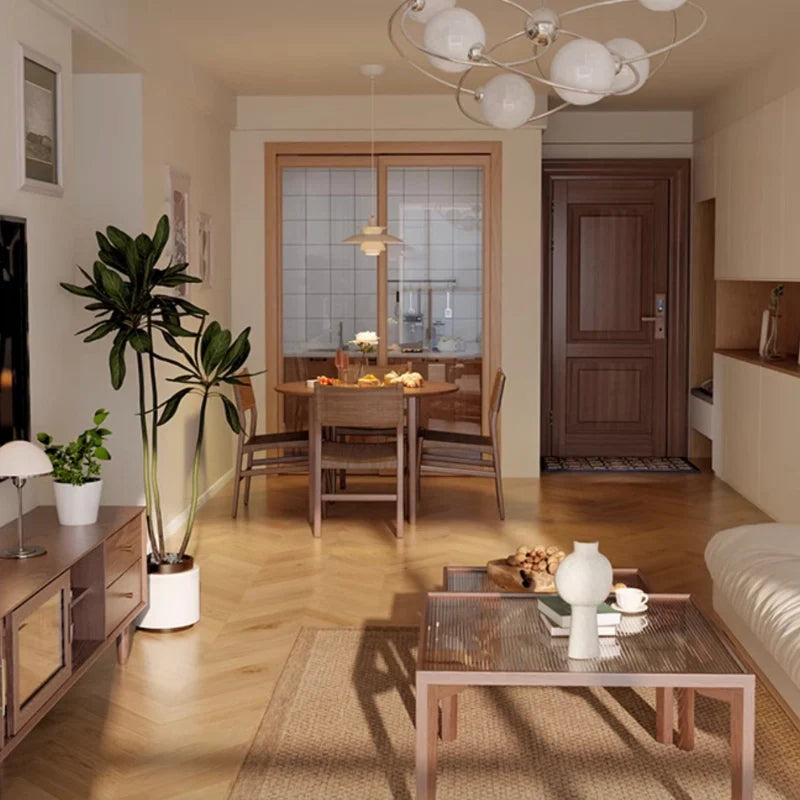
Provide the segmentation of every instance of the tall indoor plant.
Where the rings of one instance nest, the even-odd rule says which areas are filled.
[[[99,253],[91,274],[81,268],[87,285],[61,284],[68,292],[90,300],[85,309],[95,313],[95,322],[80,332],[87,343],[113,336],[108,360],[113,389],[121,389],[126,377],[126,354],[129,346],[135,356],[138,390],[138,410],[143,456],[143,475],[151,574],[176,574],[197,568],[187,554],[199,498],[199,469],[210,400],[220,399],[228,425],[237,434],[240,429],[238,414],[232,401],[218,390],[224,384],[233,385],[250,354],[249,327],[235,338],[216,322],[207,323],[207,311],[174,293],[175,289],[201,280],[187,273],[188,263],[171,263],[162,268],[157,266],[169,239],[169,220],[162,215],[152,238],[143,233],[135,238],[112,226],[97,234]],[[196,432],[189,513],[179,549],[168,553],[158,477],[159,428],[173,418],[184,398],[191,394],[200,395],[200,408]],[[160,403],[157,373],[158,361],[179,369],[179,373],[166,380],[183,385],[165,401]],[[155,603],[151,578],[151,606]]]

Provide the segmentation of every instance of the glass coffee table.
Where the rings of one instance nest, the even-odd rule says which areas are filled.
[[[656,688],[656,739],[663,744],[673,744],[673,692],[678,694],[678,747],[689,751],[694,745],[694,702],[696,692],[724,700],[731,705],[731,797],[735,800],[751,800],[753,787],[755,676],[738,660],[722,634],[694,605],[689,595],[650,595],[646,626],[633,633],[602,640],[602,656],[596,660],[576,661],[567,658],[568,639],[551,638],[540,618],[535,595],[456,589],[428,594],[422,622],[416,679],[416,772],[417,800],[434,800],[436,793],[437,747],[439,734],[444,742],[456,739],[458,695],[470,686],[645,687]],[[464,579],[458,570],[481,568],[447,568],[444,585]]]

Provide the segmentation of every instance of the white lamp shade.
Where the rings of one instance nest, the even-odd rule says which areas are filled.
[[[642,6],[653,11],[673,11],[682,6],[687,0],[639,0]]]
[[[613,56],[603,44],[593,40],[582,38],[568,42],[557,52],[552,62],[550,77],[554,83],[571,88],[555,88],[556,93],[564,100],[575,105],[589,105],[600,101],[610,90],[616,74],[616,63]],[[572,87],[587,91],[572,91]]]
[[[52,466],[48,457],[41,448],[27,441],[19,440],[10,442],[0,447],[0,477],[12,477],[25,478],[48,474],[52,472]]]
[[[456,0],[425,0],[424,6],[421,10],[412,12],[409,18],[415,21],[423,24],[427,23],[430,19],[441,11],[452,8],[456,5]]]
[[[481,107],[485,120],[495,127],[503,129],[512,129],[520,127],[528,121],[533,114],[536,100],[534,91],[529,81],[518,75],[509,73],[504,73],[496,76],[489,80],[483,90],[483,96],[481,100]]]
[[[445,72],[460,73],[469,69],[469,64],[454,63],[445,59],[455,59],[466,62],[471,48],[475,45],[485,45],[486,35],[484,28],[477,16],[465,9],[455,7],[441,11],[431,18],[425,26],[423,39],[425,50],[439,54],[445,58],[428,57],[433,66]]]
[[[607,42],[606,46],[611,53],[619,57],[623,61],[636,58],[641,59],[628,64],[622,65],[612,84],[612,90],[619,95],[629,95],[642,87],[650,75],[650,58],[639,58],[647,53],[644,47],[634,40],[627,38],[616,38]]]

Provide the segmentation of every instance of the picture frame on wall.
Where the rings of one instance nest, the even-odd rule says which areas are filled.
[[[189,175],[172,168],[168,168],[168,212],[170,223],[170,253],[173,263],[186,263],[190,264],[188,272],[192,274],[191,258],[190,189],[191,181]],[[183,284],[176,291],[181,296],[186,296],[188,292],[188,284]]]
[[[62,121],[62,77],[61,64],[20,43],[18,63],[18,140],[20,189],[59,196],[63,193]]]
[[[213,279],[213,238],[212,219],[211,215],[205,212],[201,212],[198,216],[198,255],[197,259],[198,265],[198,275],[207,287],[211,288]]]

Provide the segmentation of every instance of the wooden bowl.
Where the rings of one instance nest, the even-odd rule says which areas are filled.
[[[487,562],[487,573],[490,580],[502,590],[509,592],[552,595],[556,593],[554,576],[547,572],[534,573],[534,583],[528,588],[523,586],[519,566],[510,566],[505,559],[498,559]]]

